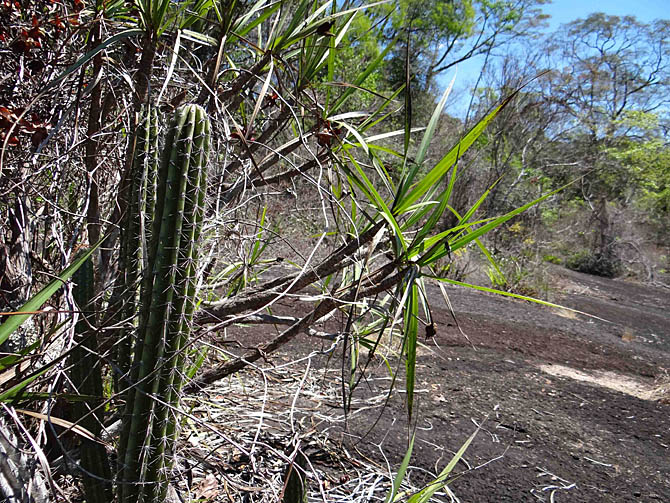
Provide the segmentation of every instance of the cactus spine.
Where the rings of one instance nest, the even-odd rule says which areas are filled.
[[[90,258],[76,271],[73,277],[75,283],[73,294],[75,301],[81,312],[75,327],[75,345],[72,349],[70,378],[78,393],[97,398],[84,402],[74,402],[73,407],[73,421],[98,437],[101,431],[103,416],[102,402],[103,390],[101,366],[103,362],[97,354],[97,339],[95,329],[93,264]],[[83,481],[86,500],[92,503],[106,503],[112,500],[111,470],[105,447],[97,442],[85,438],[81,440],[80,455],[80,465],[83,470]]]
[[[185,105],[177,110],[166,138],[158,175],[156,203],[147,255],[147,266],[142,283],[139,324],[131,369],[132,391],[128,393],[126,408],[126,433],[122,436],[120,450],[122,469],[120,489],[121,501],[160,501],[167,488],[167,477],[177,425],[174,412],[183,375],[184,353],[190,332],[194,305],[197,246],[203,216],[210,127],[205,111],[197,105]]]
[[[116,364],[118,368],[117,387],[125,397],[126,407],[125,414],[131,414],[133,410],[126,405],[133,402],[135,389],[131,384],[137,380],[136,368],[131,373],[131,353],[138,323],[138,295],[141,279],[147,268],[147,242],[150,237],[150,229],[155,207],[158,163],[158,113],[154,107],[146,107],[140,112],[141,116],[135,136],[133,148],[134,154],[127,187],[126,209],[121,228],[121,237],[119,258],[120,294],[119,322],[123,324],[117,349]],[[123,462],[130,429],[131,418],[124,415],[118,455],[119,464],[118,473],[123,474]],[[121,485],[118,490],[120,495],[123,491],[125,486]]]
[[[144,109],[135,135],[134,156],[129,183],[129,195],[121,233],[120,267],[122,278],[123,291],[121,295],[122,301],[121,318],[127,327],[132,327],[137,313],[137,292],[142,271],[146,268],[147,259],[145,255],[146,243],[150,236],[147,222],[152,222],[155,204],[156,176],[158,161],[158,115],[154,106]],[[118,348],[117,364],[123,375],[129,372],[132,328],[124,328]]]

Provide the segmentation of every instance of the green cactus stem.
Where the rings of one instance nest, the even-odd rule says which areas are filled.
[[[195,276],[197,253],[196,245],[202,221],[210,126],[204,110],[196,105],[187,105],[178,109],[167,136],[159,170],[152,238],[148,248],[148,267],[143,279],[137,343],[135,347],[131,375],[134,385],[126,410],[126,419],[129,423],[123,446],[122,501],[160,501],[159,496],[167,491],[167,473],[170,467],[173,434],[165,434],[175,432],[177,418],[174,412],[183,373],[183,353],[190,333],[195,291]],[[135,485],[128,482],[140,482]]]
[[[118,347],[117,365],[122,373],[127,373],[130,364],[131,337],[133,330],[128,328],[136,317],[138,288],[142,270],[146,268],[147,259],[143,251],[150,236],[147,222],[152,222],[155,204],[156,180],[158,161],[158,116],[155,108],[150,107],[142,111],[143,116],[139,123],[135,138],[135,155],[129,183],[130,191],[126,212],[121,230],[121,249],[119,259],[123,285],[121,317],[126,326],[123,332]]]
[[[81,402],[74,402],[72,410],[72,421],[99,437],[102,428],[103,410],[101,406],[103,402],[102,361],[97,354],[97,341],[95,325],[93,273],[93,261],[89,258],[73,275],[74,284],[73,295],[80,312],[78,321],[75,326],[74,345],[70,360],[71,365],[70,375],[71,381],[79,394],[97,398]],[[80,464],[83,474],[83,482],[86,500],[92,503],[108,503],[112,501],[112,484],[110,464],[105,448],[102,444],[82,437],[80,449]]]
[[[151,235],[150,229],[155,209],[157,174],[159,162],[158,157],[158,115],[155,108],[149,107],[142,110],[134,140],[134,157],[129,179],[126,212],[122,221],[119,260],[119,277],[120,281],[118,298],[120,303],[118,323],[123,326],[116,349],[117,388],[124,396],[126,404],[133,402],[135,389],[129,384],[137,380],[137,373],[132,374],[130,368],[132,348],[138,322],[138,293],[143,272],[147,267],[147,243]],[[130,429],[130,419],[124,418],[119,447],[119,473],[122,473],[125,450]],[[118,492],[123,493],[123,485]],[[125,412],[132,413],[132,409]]]

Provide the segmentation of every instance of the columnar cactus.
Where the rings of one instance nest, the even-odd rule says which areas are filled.
[[[152,221],[155,204],[156,181],[158,161],[158,114],[154,107],[144,108],[134,139],[134,158],[128,182],[129,187],[126,211],[121,229],[121,246],[119,256],[119,265],[122,284],[120,317],[126,328],[123,329],[117,349],[117,363],[122,375],[127,373],[130,365],[131,327],[137,313],[137,294],[142,270],[146,268],[147,257],[143,257],[143,251],[150,236],[150,225]]]
[[[122,222],[119,258],[119,274],[117,323],[122,325],[119,340],[116,346],[117,387],[125,396],[126,405],[133,402],[135,390],[132,384],[137,378],[137,369],[130,375],[131,351],[136,334],[138,319],[138,293],[143,272],[147,269],[147,242],[149,242],[155,206],[158,163],[158,115],[154,106],[142,109],[134,139],[132,163],[127,182],[124,217]],[[119,448],[119,473],[123,474],[123,460],[130,430],[130,417],[124,417]],[[126,413],[131,414],[133,410],[126,407]],[[124,490],[121,485],[118,492]]]
[[[74,284],[73,295],[80,312],[75,328],[74,346],[71,355],[70,379],[79,394],[91,397],[84,402],[74,402],[72,412],[72,420],[96,436],[100,435],[103,418],[102,399],[103,391],[101,366],[103,362],[97,355],[97,339],[95,329],[95,312],[93,302],[93,261],[89,258],[73,275]],[[104,445],[83,437],[80,449],[80,465],[83,470],[83,483],[87,501],[94,503],[108,503],[112,498],[111,471],[107,454]]]
[[[166,137],[158,175],[155,209],[140,302],[140,315],[130,377],[133,387],[126,404],[126,428],[120,444],[121,480],[120,489],[121,501],[160,501],[167,488],[167,478],[177,426],[174,409],[178,402],[183,373],[184,353],[190,332],[194,305],[197,246],[203,215],[210,127],[205,111],[197,105],[186,105],[178,109]]]

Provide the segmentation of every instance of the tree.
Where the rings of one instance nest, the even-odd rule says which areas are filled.
[[[429,90],[434,86],[436,76],[458,64],[478,55],[489,53],[506,45],[518,38],[531,35],[547,19],[538,8],[545,0],[524,0],[502,1],[480,0],[434,1],[424,2],[412,0],[401,0],[395,5],[379,8],[384,15],[389,17],[389,22],[383,24],[383,36],[387,41],[398,37],[400,41],[391,64],[392,82],[404,82],[403,63],[408,45],[412,56],[412,69],[420,89]]]
[[[499,180],[485,206],[494,212],[514,203],[507,194],[528,194],[547,186],[558,187],[572,180],[579,180],[564,191],[556,202],[560,207],[571,201],[582,201],[589,209],[589,222],[580,222],[580,229],[593,229],[586,232],[588,252],[578,255],[584,263],[578,268],[607,275],[618,274],[620,262],[617,251],[620,229],[615,224],[612,214],[640,201],[646,187],[657,187],[655,194],[663,194],[662,171],[662,145],[668,141],[662,125],[666,122],[670,73],[667,33],[670,25],[666,20],[644,25],[633,18],[594,14],[585,19],[574,21],[547,37],[544,44],[529,46],[524,57],[518,50],[493,63],[483,81],[487,87],[480,89],[478,107],[482,115],[498,96],[525,84],[514,107],[509,107],[497,117],[493,129],[487,133],[486,158],[489,184]]]
[[[670,147],[667,140],[667,130],[656,113],[642,112],[626,112],[619,121],[621,127],[629,128],[629,135],[617,142],[616,146],[608,150],[608,154],[625,166],[628,174],[628,184],[624,193],[626,201],[635,201],[648,214],[650,221],[656,226],[658,234],[657,241],[662,244],[667,238],[667,220],[670,215]]]
[[[670,21],[659,21],[649,24],[641,23],[633,17],[618,17],[597,13],[567,25],[549,39],[547,67],[562,69],[550,71],[543,80],[546,100],[557,104],[564,115],[561,141],[571,146],[565,153],[581,166],[581,173],[584,177],[581,192],[592,210],[598,230],[592,242],[593,261],[606,275],[616,274],[617,267],[616,241],[608,208],[609,201],[625,202],[626,192],[631,185],[632,173],[628,166],[611,154],[612,150],[636,137],[637,132],[630,122],[622,120],[631,114],[661,112],[667,107],[670,87],[670,46],[667,35],[670,31]]]

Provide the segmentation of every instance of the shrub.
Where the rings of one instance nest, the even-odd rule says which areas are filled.
[[[583,250],[572,255],[566,260],[565,264],[569,269],[584,273],[603,277],[612,278],[619,276],[622,272],[623,268],[621,261],[613,254],[604,254]]]
[[[563,262],[561,258],[554,255],[549,254],[545,254],[543,257],[543,261],[558,265],[559,265]]]

